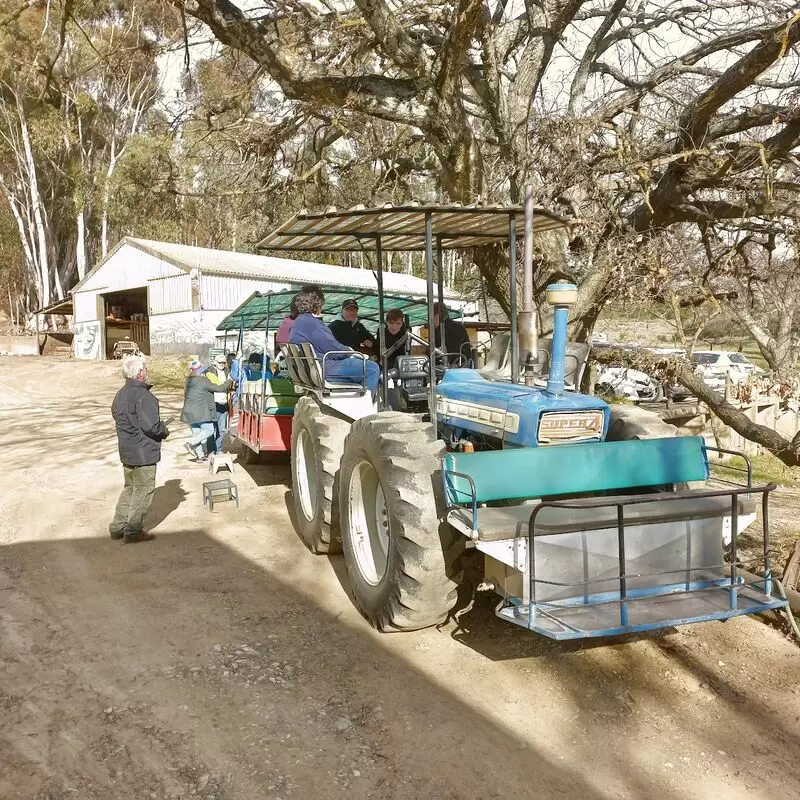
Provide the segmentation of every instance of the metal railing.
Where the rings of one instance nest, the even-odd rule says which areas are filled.
[[[628,628],[629,604],[643,598],[638,592],[629,593],[628,581],[634,578],[656,578],[677,573],[685,573],[722,568],[725,564],[707,565],[644,573],[628,573],[627,568],[624,508],[654,502],[672,502],[722,497],[730,497],[731,535],[730,576],[712,582],[709,586],[692,588],[690,581],[678,582],[687,584],[682,592],[671,590],[670,593],[689,593],[711,589],[727,589],[729,593],[729,609],[735,612],[738,607],[738,594],[741,588],[751,585],[743,583],[738,577],[737,546],[739,511],[739,497],[743,495],[762,494],[763,544],[765,564],[765,575],[762,581],[765,595],[770,598],[772,589],[772,577],[769,561],[769,526],[768,503],[769,493],[777,488],[774,483],[759,487],[746,486],[740,489],[682,492],[662,492],[622,498],[591,498],[545,501],[535,506],[530,516],[528,526],[528,560],[529,566],[528,603],[529,623],[532,628],[534,612],[552,618],[552,610],[569,607],[549,600],[536,604],[536,583],[579,589],[584,587],[585,605],[602,605],[619,602],[621,628]],[[553,533],[536,529],[536,518],[548,508],[579,510],[592,509],[617,508],[616,528],[619,565],[619,574],[592,580],[563,582],[536,579],[535,539]],[[590,600],[585,589],[589,584],[618,582],[618,598]],[[556,619],[559,624],[570,627],[565,621]],[[652,597],[653,591],[645,596]]]

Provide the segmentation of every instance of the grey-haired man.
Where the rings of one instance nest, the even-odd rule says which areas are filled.
[[[161,443],[169,434],[166,423],[160,419],[159,402],[150,391],[151,385],[147,383],[148,372],[145,360],[140,356],[128,356],[123,361],[122,371],[125,378],[125,384],[117,393],[112,404],[112,414],[115,422],[119,453],[124,473],[124,484],[109,530],[112,539],[123,539],[126,544],[153,540],[155,536],[143,530],[144,518],[151,504],[155,488],[156,466],[161,456]]]

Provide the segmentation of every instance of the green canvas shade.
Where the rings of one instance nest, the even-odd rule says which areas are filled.
[[[289,313],[292,299],[299,290],[285,290],[280,292],[266,293],[256,292],[217,325],[217,331],[229,331],[276,330]],[[323,288],[325,299],[323,318],[326,324],[340,317],[342,303],[348,299],[355,299],[359,307],[359,321],[377,328],[379,320],[377,292],[341,289],[326,292]],[[395,308],[400,309],[408,318],[411,326],[425,325],[427,321],[426,299],[391,293],[383,293],[384,314]],[[460,318],[461,312],[448,306],[450,318]]]

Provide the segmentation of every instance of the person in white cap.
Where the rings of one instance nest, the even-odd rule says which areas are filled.
[[[205,367],[199,360],[193,360],[189,366],[190,373],[186,381],[183,407],[180,420],[190,426],[192,436],[185,444],[186,449],[198,461],[204,460],[209,453],[216,452],[215,433],[215,424],[218,414],[214,397],[217,392],[226,392],[233,382],[229,379],[224,384],[214,384],[204,373]]]
[[[228,395],[227,391],[219,391],[214,393],[214,398],[217,414],[217,418],[215,423],[216,431],[215,443],[217,452],[221,452],[223,448],[224,437],[229,428],[229,416]],[[211,382],[221,385],[230,379],[227,358],[223,355],[216,355],[212,365],[205,373]]]

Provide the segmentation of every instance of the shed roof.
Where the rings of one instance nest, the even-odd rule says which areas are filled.
[[[40,308],[33,312],[34,314],[45,315],[60,315],[69,316],[73,315],[73,302],[71,297],[68,297],[62,300],[56,301],[45,307]]]
[[[85,281],[99,270],[116,253],[126,245],[169,263],[187,273],[196,268],[207,274],[222,276],[239,277],[294,284],[315,283],[327,287],[373,290],[376,286],[376,277],[370,269],[362,269],[247,253],[219,250],[167,242],[125,237],[106,256],[72,291],[78,291]],[[421,296],[426,294],[426,281],[410,275],[384,272],[384,288],[388,291]],[[450,298],[457,297],[455,293],[446,290],[445,295]]]
[[[334,251],[373,250],[378,235],[383,250],[421,251],[425,249],[426,222],[430,218],[434,237],[439,238],[443,249],[467,248],[508,241],[511,224],[521,242],[524,234],[524,208],[520,205],[497,206],[481,205],[424,205],[416,204],[400,206],[387,205],[377,208],[356,207],[348,210],[330,209],[324,212],[301,211],[258,243],[257,248],[264,250]],[[568,227],[571,223],[567,219],[541,208],[534,209],[534,233]]]

